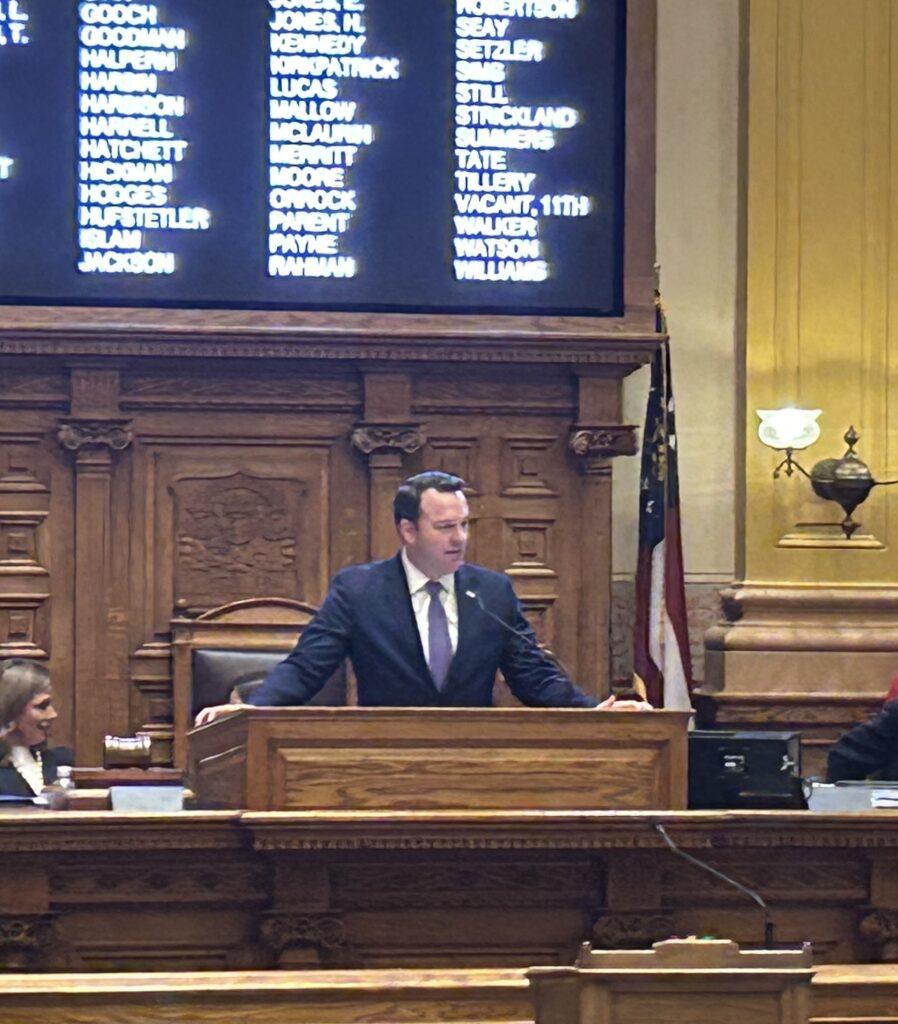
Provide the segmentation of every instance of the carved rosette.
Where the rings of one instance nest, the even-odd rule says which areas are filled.
[[[45,959],[53,937],[53,923],[55,915],[49,914],[0,915],[0,971],[19,971],[32,970]]]
[[[352,444],[366,456],[376,452],[389,452],[411,454],[419,450],[425,444],[426,438],[419,424],[380,424],[368,423],[360,424],[352,431]]]
[[[673,931],[673,922],[670,915],[650,912],[636,913],[617,913],[603,914],[596,922],[593,928],[591,942],[593,947],[602,949],[635,948],[646,948],[657,942],[670,937]]]
[[[568,444],[569,450],[575,456],[582,459],[607,458],[634,455],[637,450],[636,426],[630,425],[613,425],[591,426],[579,425],[571,429]]]
[[[890,963],[898,962],[898,910],[866,910],[858,923],[858,933],[864,942],[876,950],[875,957],[878,961]]]
[[[123,451],[133,442],[133,433],[130,420],[93,420],[69,419],[60,421],[57,430],[57,438],[60,445],[68,451],[78,452],[84,449],[106,449],[110,451]]]
[[[265,915],[260,930],[262,941],[279,957],[292,950],[303,949],[313,952],[320,961],[333,960],[335,955],[345,950],[347,943],[344,922],[338,914],[301,914],[274,912]]]

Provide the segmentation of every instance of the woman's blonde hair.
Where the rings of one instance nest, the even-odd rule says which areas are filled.
[[[46,667],[36,662],[20,658],[12,658],[0,662],[0,728],[7,726],[13,722],[36,696],[51,690],[50,675]]]

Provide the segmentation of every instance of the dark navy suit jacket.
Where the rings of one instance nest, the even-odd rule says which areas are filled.
[[[66,747],[50,748],[40,747],[42,766],[42,773],[45,784],[50,784],[58,778],[58,769],[60,765],[72,765],[74,761],[74,753]],[[0,766],[0,794],[10,796],[31,797],[35,795],[25,780],[13,766],[6,764]]]
[[[507,575],[464,563],[455,574],[458,615],[458,642],[443,692],[437,690],[426,663],[401,559],[398,555],[388,560],[345,568],[336,575],[322,607],[304,631],[292,653],[270,673],[248,700],[256,706],[298,705],[309,701],[348,655],[358,681],[358,704],[372,706],[491,706],[493,681],[500,669],[516,697],[528,706],[595,707],[598,701],[579,690],[538,647]],[[464,594],[468,589],[478,594],[486,608],[531,641],[515,636],[485,613],[474,600]]]
[[[828,781],[860,780],[875,772],[879,773],[881,778],[892,780],[898,779],[898,698],[884,704],[882,710],[868,721],[855,726],[843,735],[831,749],[828,759]]]

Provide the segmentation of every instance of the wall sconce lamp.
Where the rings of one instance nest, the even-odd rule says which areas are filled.
[[[819,497],[836,502],[846,514],[839,524],[846,538],[850,539],[861,524],[851,518],[853,511],[865,501],[873,487],[894,485],[898,480],[876,481],[869,468],[855,453],[854,447],[860,438],[852,425],[842,438],[849,447],[840,459],[828,458],[815,462],[809,474],[793,456],[794,451],[806,448],[820,437],[820,428],[817,421],[821,409],[806,410],[791,408],[774,410],[756,410],[761,421],[758,430],[759,439],[768,447],[785,453],[785,457],[774,469],[773,476],[776,480],[782,472],[791,477],[796,470],[809,480],[814,491]]]

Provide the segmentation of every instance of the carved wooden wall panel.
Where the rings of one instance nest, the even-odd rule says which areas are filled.
[[[60,698],[58,741],[76,744],[79,763],[98,762],[104,733],[150,732],[157,763],[168,759],[172,738],[170,619],[246,597],[289,597],[319,605],[333,573],[345,565],[391,554],[397,546],[389,503],[397,483],[412,472],[435,467],[464,477],[473,514],[469,559],[510,574],[540,640],[552,647],[585,688],[601,694],[607,685],[607,619],[602,598],[609,570],[610,456],[628,448],[630,432],[618,423],[578,430],[590,443],[573,446],[570,439],[582,425],[618,415],[620,364],[601,376],[560,366],[450,364],[390,367],[349,362],[335,368],[303,360],[57,360],[0,358],[0,652],[49,659]]]
[[[0,394],[0,658],[29,656],[50,666],[59,700],[59,734],[65,738],[72,737],[74,713],[72,630],[71,626],[73,573],[71,536],[73,529],[72,481],[70,468],[54,437],[56,415],[48,410],[66,408],[65,378],[61,373],[2,372]]]
[[[575,544],[578,531],[565,528],[575,521],[565,517],[580,484],[575,463],[566,453],[568,419],[548,419],[536,393],[523,389],[517,400],[518,415],[430,415],[425,424],[427,439],[415,464],[456,473],[467,481],[472,520],[468,559],[510,574],[541,641],[552,647],[565,645],[571,670],[576,671],[575,631],[556,633],[556,605],[561,597],[558,578],[576,565]],[[450,408],[458,408],[468,401],[479,400],[477,390],[468,393],[469,382],[458,381],[452,388],[445,382],[438,392]],[[576,598],[573,591],[563,596],[561,614],[575,612]],[[501,393],[499,382],[491,381],[493,395]],[[437,389],[427,381],[430,402]],[[527,407],[527,398],[534,403],[532,415]],[[572,399],[568,384],[567,403]]]
[[[130,730],[141,728],[153,734],[161,750],[170,749],[172,708],[168,626],[173,614],[193,615],[229,601],[257,596],[297,598],[314,605],[322,601],[330,576],[342,565],[367,558],[365,465],[347,441],[359,412],[360,386],[356,375],[328,376],[293,368],[275,374],[267,363],[251,370],[226,364],[210,367],[187,363],[181,375],[139,368],[122,376],[121,408],[131,414],[136,438],[129,460],[128,528],[130,553],[130,662],[125,675],[131,682]]]

